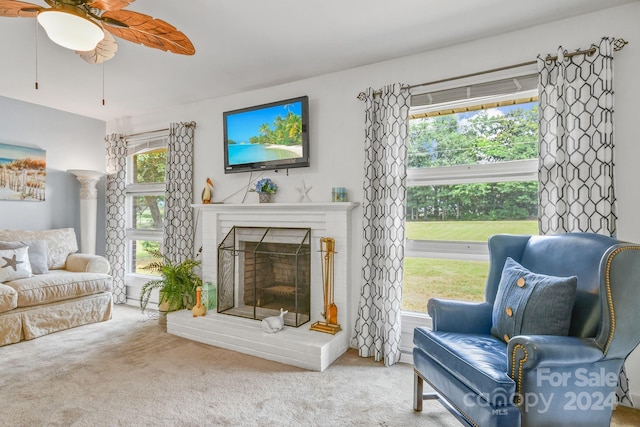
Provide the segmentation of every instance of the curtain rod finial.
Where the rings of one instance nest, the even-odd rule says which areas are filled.
[[[360,92],[357,96],[357,100],[358,99],[361,101],[365,101],[366,99],[366,94],[364,92]]]
[[[624,48],[625,45],[629,43],[628,41],[627,41],[622,38],[617,38],[619,39],[615,39],[613,43],[613,47],[615,51],[618,51]]]

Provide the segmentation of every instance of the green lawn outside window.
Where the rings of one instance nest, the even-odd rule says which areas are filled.
[[[426,304],[429,298],[435,297],[479,302],[484,300],[484,291],[488,269],[488,261],[447,260],[442,259],[405,257],[402,309],[406,311],[426,312]],[[486,242],[491,235],[502,233],[515,234],[538,234],[537,220],[522,221],[419,221],[407,222],[407,238],[415,240],[466,241]]]

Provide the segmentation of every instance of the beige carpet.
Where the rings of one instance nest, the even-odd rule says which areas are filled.
[[[34,340],[0,348],[0,426],[291,426],[460,426],[438,402],[425,401],[425,412],[417,413],[412,410],[412,367],[403,363],[387,368],[369,359],[360,358],[351,350],[321,374],[190,341],[165,333],[155,320],[147,320],[135,307],[116,306],[113,320],[57,333]]]
[[[351,350],[321,374],[194,342],[165,333],[155,320],[147,320],[135,307],[115,306],[113,320],[74,329],[0,348],[0,426],[330,426],[459,426],[452,416],[436,402],[425,402],[426,412],[416,414],[412,408],[412,368],[406,364],[386,368],[370,359],[360,358]]]

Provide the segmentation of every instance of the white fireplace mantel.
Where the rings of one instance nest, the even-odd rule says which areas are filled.
[[[311,229],[311,321],[296,328],[288,327],[278,333],[270,334],[262,330],[260,321],[242,318],[224,314],[208,313],[205,317],[195,318],[184,312],[170,313],[167,319],[167,332],[205,343],[312,370],[322,371],[348,349],[350,338],[349,321],[351,317],[349,296],[351,292],[349,286],[355,285],[350,281],[351,225],[351,211],[360,204],[351,202],[329,202],[325,203],[269,203],[247,204],[193,204],[202,241],[202,273],[204,282],[217,282],[217,247],[233,226],[254,227],[290,227]],[[313,322],[325,320],[322,316],[324,299],[321,272],[320,237],[331,237],[335,239],[334,274],[334,299],[338,309],[338,322],[344,329],[334,335],[308,330]]]

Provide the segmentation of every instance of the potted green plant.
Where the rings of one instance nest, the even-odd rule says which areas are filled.
[[[181,262],[176,264],[171,262],[159,251],[152,249],[148,253],[161,260],[150,263],[143,268],[160,273],[161,277],[150,281],[143,285],[140,295],[140,306],[143,312],[144,312],[148,304],[152,291],[158,288],[159,292],[159,299],[158,306],[161,314],[168,312],[187,308],[188,309],[192,308],[195,303],[196,293],[196,288],[202,285],[202,279],[192,270],[196,267],[200,265],[200,261],[188,258]]]

